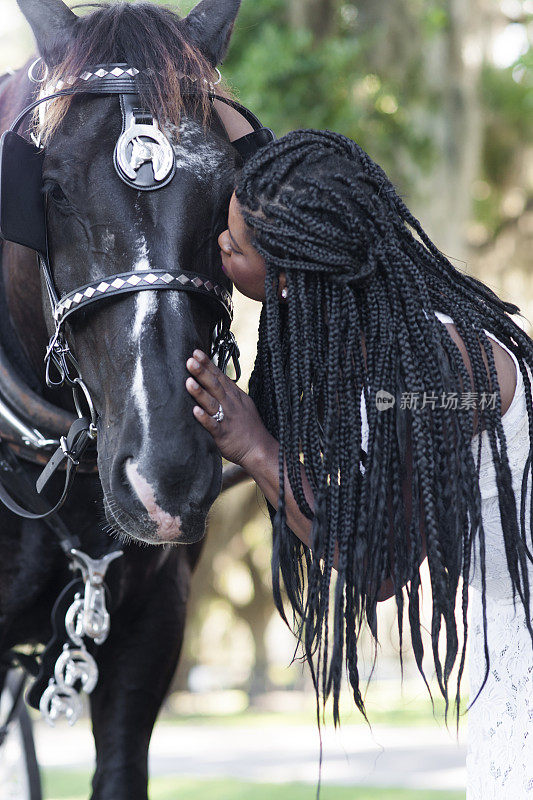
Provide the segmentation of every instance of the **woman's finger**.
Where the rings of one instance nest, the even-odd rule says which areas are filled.
[[[195,357],[187,360],[186,364],[187,368],[193,376],[204,388],[210,394],[219,402],[222,402],[225,396],[225,390],[216,372],[217,368],[213,364],[214,370],[209,369],[210,362],[208,358],[206,362],[201,362]]]
[[[234,386],[234,382],[230,380],[220,368],[216,366],[210,357],[201,350],[198,349],[193,352],[193,358],[198,361],[201,365],[213,378],[215,380],[219,382],[223,389],[228,389]]]
[[[219,401],[217,400],[197,383],[197,381],[193,378],[189,377],[186,381],[186,387],[189,392],[194,398],[195,400],[208,414],[213,415],[219,410]]]
[[[194,406],[193,411],[194,416],[211,435],[216,438],[220,432],[219,427],[220,423],[213,419],[212,416],[199,406]]]

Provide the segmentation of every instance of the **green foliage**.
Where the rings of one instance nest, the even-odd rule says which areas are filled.
[[[482,74],[482,97],[486,112],[487,128],[489,132],[498,125],[508,130],[514,141],[515,145],[533,140],[533,50],[527,56],[519,59],[517,63],[507,69],[498,69],[492,66],[486,65]],[[520,74],[517,68],[523,65],[525,69],[522,80],[518,80],[512,77]]]
[[[309,30],[296,30],[289,25],[286,3],[279,0],[264,0],[260,3],[244,3],[238,20],[229,54],[224,65],[224,75],[237,90],[243,102],[247,103],[280,136],[292,129],[311,128],[336,130],[358,141],[376,159],[384,164],[394,179],[409,180],[397,167],[400,161],[396,156],[403,151],[416,152],[422,166],[432,157],[432,147],[428,136],[413,123],[410,106],[412,90],[417,89],[416,76],[404,86],[383,74],[378,76],[368,71],[369,58],[380,34],[379,29],[363,30],[352,24],[341,24],[337,34],[317,41]]]
[[[437,0],[437,2],[426,3],[422,10],[422,19],[423,31],[426,36],[430,37],[446,29],[449,23],[449,11],[447,3],[442,0]]]
[[[499,69],[486,64],[481,75],[482,96],[485,112],[485,131],[482,158],[482,177],[489,185],[491,190],[486,198],[475,203],[475,216],[490,230],[497,230],[502,223],[501,200],[506,190],[512,187],[521,176],[519,158],[522,148],[533,142],[533,49],[524,54],[516,63],[507,69]]]

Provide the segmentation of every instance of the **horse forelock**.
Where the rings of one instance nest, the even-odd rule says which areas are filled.
[[[204,127],[208,126],[212,111],[209,94],[214,69],[196,44],[187,38],[183,19],[173,11],[146,3],[142,4],[121,3],[116,5],[104,5],[86,16],[78,18],[70,44],[64,57],[54,68],[50,76],[49,85],[53,85],[67,77],[78,77],[89,67],[112,63],[126,63],[141,71],[137,81],[142,104],[149,110],[161,126],[172,125],[178,137],[183,112],[187,110],[200,118]],[[34,121],[43,142],[48,141],[60,124],[72,103],[72,96],[65,96],[48,103],[44,113],[36,113]],[[225,94],[231,94],[225,85]],[[80,80],[80,91],[84,84]]]

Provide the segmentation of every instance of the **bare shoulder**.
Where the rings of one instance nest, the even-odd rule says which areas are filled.
[[[516,389],[516,368],[515,363],[511,355],[493,339],[489,338],[489,342],[492,347],[493,354],[497,375],[501,401],[502,415],[506,413],[512,402]],[[445,323],[449,334],[459,348],[469,376],[472,390],[474,385],[472,368],[469,356],[464,342],[454,323]],[[366,351],[364,335],[361,335],[362,350],[366,363]],[[483,359],[489,376],[488,362],[485,352]]]
[[[514,396],[516,388],[516,368],[515,363],[511,355],[493,339],[488,339],[492,348],[497,375],[501,399],[502,415],[508,410]],[[458,332],[455,325],[451,323],[445,323],[447,330],[459,349],[471,380],[471,385],[473,388],[473,374],[469,356],[466,347],[462,338]],[[485,353],[483,353],[483,357],[488,375],[488,361]]]

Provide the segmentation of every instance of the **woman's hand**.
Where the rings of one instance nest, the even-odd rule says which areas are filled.
[[[186,366],[193,377],[189,377],[186,382],[186,388],[198,404],[193,409],[194,416],[212,436],[223,457],[232,462],[246,468],[247,463],[254,459],[264,444],[270,437],[251,398],[220,370],[213,363],[206,354],[199,350],[195,350],[192,358],[188,359]],[[219,411],[219,404],[223,408],[224,418],[220,423],[211,417]]]

